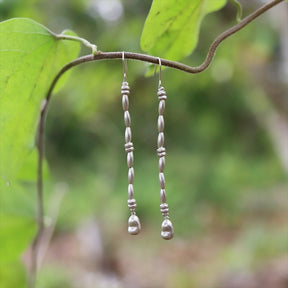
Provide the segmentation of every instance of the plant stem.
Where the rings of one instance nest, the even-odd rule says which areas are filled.
[[[212,62],[216,51],[218,47],[223,41],[237,32],[241,30],[257,18],[268,10],[285,0],[274,0],[267,4],[266,4],[253,12],[236,25],[230,28],[218,36],[212,43],[210,47],[206,57],[204,61],[201,65],[193,67],[186,65],[182,63],[168,60],[164,59],[161,59],[162,66],[170,67],[176,69],[189,73],[195,74],[200,73],[206,70]],[[49,102],[50,95],[54,87],[59,79],[64,73],[72,68],[72,67],[77,66],[83,63],[102,60],[109,59],[122,59],[123,52],[104,52],[98,51],[96,55],[89,55],[81,57],[71,62],[64,66],[55,78],[52,83],[46,98]],[[154,64],[159,64],[159,57],[156,57],[144,54],[128,52],[124,52],[125,59],[130,59],[142,61],[147,62]]]
[[[31,264],[30,283],[30,288],[36,288],[37,274],[39,268],[38,259],[39,253],[39,249],[42,237],[44,230],[44,222],[43,187],[43,162],[45,154],[45,120],[47,112],[46,105],[47,100],[44,100],[42,107],[40,119],[39,123],[38,140],[38,164],[37,187],[37,205],[38,209],[37,213],[38,231],[36,236],[33,242],[31,254],[32,254]]]
[[[87,40],[83,38],[75,36],[69,35],[59,34],[55,34],[55,36],[57,39],[70,40],[80,42],[92,50],[92,54],[95,55],[97,55],[97,47],[96,45],[91,43]]]

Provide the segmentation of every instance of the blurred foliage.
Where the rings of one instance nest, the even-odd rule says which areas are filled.
[[[198,75],[190,75],[169,69],[163,70],[162,81],[168,96],[165,124],[167,152],[167,191],[171,217],[175,226],[176,238],[191,241],[205,236],[217,238],[217,233],[242,229],[237,242],[220,251],[215,262],[202,266],[192,274],[181,267],[169,277],[171,287],[213,287],[205,283],[220,271],[260,265],[267,260],[287,252],[287,234],[277,222],[270,227],[270,219],[282,211],[275,203],[279,194],[274,191],[282,185],[287,192],[287,175],[276,155],[271,139],[261,123],[272,106],[263,89],[247,71],[247,62],[254,64],[269,62],[277,52],[279,41],[277,31],[263,17],[233,37],[227,39],[219,49],[211,68]],[[87,64],[75,68],[65,88],[55,95],[48,113],[46,147],[51,179],[46,181],[45,194],[46,212],[59,184],[66,183],[69,191],[64,199],[57,224],[56,234],[73,231],[87,218],[97,218],[105,237],[115,240],[119,232],[126,231],[126,221],[129,211],[126,206],[127,174],[124,146],[124,125],[120,91],[123,74],[122,62],[118,59]],[[37,0],[1,0],[0,5],[0,20],[12,17],[31,17],[57,33],[68,28],[97,45],[100,51],[129,51],[140,52],[140,35],[152,1],[122,1],[119,18],[112,20],[99,8],[101,1],[83,0],[59,1]],[[143,76],[150,66],[133,61],[128,61],[128,79],[131,89],[131,109],[133,140],[135,147],[135,192],[138,205],[137,212],[143,224],[143,238],[151,231],[157,235],[161,221],[156,147],[157,131],[157,77],[149,78]],[[189,65],[199,65],[205,57],[209,45],[217,35],[235,23],[235,8],[230,5],[220,12],[207,16],[200,30],[199,44],[192,56],[182,61]],[[69,286],[69,276],[59,268],[48,267],[40,277],[44,288]],[[155,237],[152,246],[158,247],[161,240]],[[91,52],[83,49],[83,54]],[[19,279],[24,276],[20,272]]]
[[[182,1],[170,0],[164,2],[160,0],[154,0],[152,4],[151,9],[145,23],[141,39],[141,48],[153,55],[162,55],[163,58],[167,58],[173,60],[179,60],[186,56],[190,55],[197,45],[201,23],[206,14],[220,10],[226,4],[227,0],[198,0],[192,1],[186,0]]]

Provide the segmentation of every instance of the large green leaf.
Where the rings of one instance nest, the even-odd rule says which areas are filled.
[[[200,25],[205,15],[212,12],[221,9],[226,4],[227,0],[154,0],[145,24],[141,39],[141,48],[149,53],[173,60],[178,60],[192,53],[196,46],[197,45]]]
[[[0,263],[0,287],[5,288],[27,288],[27,275],[26,270],[23,264],[18,259],[18,261],[6,263],[2,265]]]
[[[79,52],[80,44],[74,41],[60,40],[51,32],[43,26],[29,19],[16,18],[0,23],[0,133],[1,137],[0,146],[0,176],[7,181],[11,181],[17,174],[20,169],[25,158],[34,146],[36,129],[40,113],[41,103],[53,79],[59,70],[68,62],[76,58]]]
[[[41,109],[42,102],[53,79],[63,66],[78,56],[80,48],[79,42],[63,40],[43,26],[29,19],[16,18],[0,23],[0,146],[0,262],[15,261],[25,249],[36,233],[36,195],[35,182],[37,170],[37,154],[35,150],[35,137]],[[43,171],[47,176],[47,167]],[[64,32],[68,35],[73,32]]]
[[[36,235],[36,196],[35,189],[29,189],[30,185],[25,189],[22,185],[12,184],[8,182],[6,183],[0,179],[1,198],[0,207],[0,266],[4,262],[17,260],[19,256],[25,249],[31,241],[31,239]]]

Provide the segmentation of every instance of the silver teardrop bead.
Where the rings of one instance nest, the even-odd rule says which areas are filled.
[[[139,219],[138,216],[134,215],[132,215],[129,217],[128,224],[128,233],[132,235],[136,235],[140,232],[141,228],[141,224]]]
[[[168,240],[172,239],[174,236],[174,230],[172,222],[168,219],[166,219],[162,222],[161,229],[161,235],[163,239]]]

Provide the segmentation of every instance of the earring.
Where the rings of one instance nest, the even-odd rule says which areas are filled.
[[[165,160],[166,150],[164,146],[164,120],[165,102],[167,98],[165,90],[161,82],[161,60],[159,57],[159,84],[158,91],[159,107],[158,112],[159,110],[158,123],[158,139],[157,144],[158,148],[157,151],[159,159],[159,179],[161,188],[160,193],[161,202],[160,209],[164,219],[161,226],[161,235],[163,239],[168,240],[172,239],[174,235],[174,230],[173,225],[169,218],[169,208],[167,202],[167,196],[165,188],[165,176],[164,178]]]
[[[124,112],[124,120],[126,128],[125,131],[125,150],[127,153],[128,177],[128,198],[129,196],[128,202],[128,206],[131,212],[131,216],[129,217],[128,224],[128,233],[132,235],[136,235],[140,232],[141,228],[140,220],[136,214],[135,210],[137,205],[134,196],[134,189],[133,185],[134,181],[134,167],[133,169],[134,156],[133,152],[134,148],[132,141],[131,124],[131,120],[129,110],[128,112],[129,106],[129,99],[130,89],[127,80],[127,63],[124,58],[124,52],[122,52],[122,56],[124,73],[124,77],[121,89],[122,99],[122,105]]]

